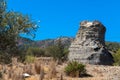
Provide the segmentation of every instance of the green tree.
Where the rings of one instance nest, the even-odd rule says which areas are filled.
[[[55,60],[59,60],[57,61],[59,62],[67,60],[68,49],[66,49],[62,43],[61,37],[58,41],[57,45],[49,46],[46,50],[47,55],[52,56]]]
[[[30,53],[36,57],[44,56],[45,52],[44,49],[42,49],[38,47],[29,47],[26,53]]]
[[[1,38],[0,43],[0,50],[4,55],[8,55],[9,57],[14,56],[17,52],[18,54],[17,49],[18,49],[17,45],[18,37],[20,37],[21,34],[26,34],[31,36],[34,37],[35,33],[34,33],[36,30],[38,26],[36,26],[36,23],[32,21],[28,15],[24,15],[21,13],[11,11],[7,12],[6,9],[6,1],[4,0],[0,0],[0,40]]]

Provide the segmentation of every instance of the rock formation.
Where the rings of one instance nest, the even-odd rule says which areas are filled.
[[[112,56],[108,51],[105,46],[105,34],[106,30],[105,26],[98,21],[88,22],[90,21],[84,21],[80,23],[80,28],[78,32],[74,41],[72,42],[70,47],[69,48],[69,52],[70,50],[68,57],[70,61],[76,61],[84,63],[97,64],[107,65],[111,65],[113,62],[113,58]]]

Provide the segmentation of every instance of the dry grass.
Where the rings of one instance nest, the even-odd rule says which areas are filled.
[[[41,61],[37,61],[33,63],[29,64],[24,64],[17,62],[17,60],[13,62],[12,65],[0,65],[0,72],[1,72],[3,76],[1,80],[119,80],[120,78],[120,67],[118,66],[108,66],[92,65],[86,65],[87,73],[92,75],[94,77],[89,77],[77,78],[73,78],[66,76],[64,72],[64,67],[66,66],[65,62],[63,65],[57,65],[55,61],[52,60],[52,61],[45,63],[47,62]],[[23,73],[29,73],[31,76],[27,78],[23,78]]]
[[[57,73],[56,69],[56,65],[55,61],[52,61],[50,64],[50,70],[48,74],[49,75],[49,79],[55,78]]]
[[[37,74],[40,74],[41,68],[41,62],[40,61],[36,61],[34,64],[35,70]]]
[[[44,73],[44,68],[42,66],[40,73],[39,80],[43,80],[44,79],[45,71]]]

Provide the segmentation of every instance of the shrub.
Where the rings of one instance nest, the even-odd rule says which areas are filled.
[[[81,64],[77,63],[79,62],[74,61],[73,62],[69,62],[67,66],[65,68],[65,72],[68,76],[75,77],[79,77],[83,75],[83,74],[87,74],[86,73],[85,65]]]
[[[119,66],[120,66],[120,50],[119,48],[117,52],[113,54],[114,62],[114,64],[112,65]]]
[[[39,57],[44,56],[45,52],[44,49],[42,49],[38,47],[29,47],[27,51],[28,53],[30,51],[34,56]]]
[[[106,46],[108,50],[113,52],[116,53],[116,50],[117,52],[120,47],[120,44],[116,42],[106,42]]]
[[[26,55],[25,60],[26,63],[33,63],[35,61],[35,57],[32,55]]]
[[[64,48],[65,47],[61,48],[60,46],[54,45],[55,46],[50,46],[46,48],[46,55],[54,58],[54,60],[58,60],[59,63],[63,62],[67,60],[68,53],[69,53],[68,49]]]

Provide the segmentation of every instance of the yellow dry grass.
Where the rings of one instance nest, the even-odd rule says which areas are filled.
[[[24,79],[27,80],[39,80],[38,77],[34,76],[31,76],[31,77]]]
[[[61,65],[56,65],[56,62],[53,62],[53,61],[48,64],[43,63],[45,62],[39,62],[39,61],[36,63],[28,64],[28,65],[20,63],[17,63],[17,65],[15,64],[11,66],[5,65],[0,65],[0,70],[3,69],[5,69],[5,72],[3,76],[4,78],[4,80],[23,80],[18,78],[17,79],[14,77],[19,76],[20,78],[20,75],[26,72],[30,72],[32,76],[28,78],[25,78],[25,80],[40,80],[39,77],[40,79],[40,74],[36,74],[35,70],[36,71],[37,69],[39,72],[40,73],[43,73],[44,71],[45,74],[43,74],[44,79],[42,80],[60,80],[60,76],[62,73],[63,77],[63,80],[120,80],[120,67],[118,66],[111,66],[95,65],[90,65],[88,64],[86,65],[87,73],[93,76],[94,77],[87,77],[79,78],[75,78],[67,77],[64,72],[64,68],[66,65],[66,63],[65,63]],[[10,78],[10,74],[12,74],[11,77],[13,79],[8,79]],[[43,72],[42,72],[41,72],[41,68],[44,69]],[[37,65],[37,66],[36,70],[35,69],[35,65]],[[39,69],[40,67],[40,71]]]

